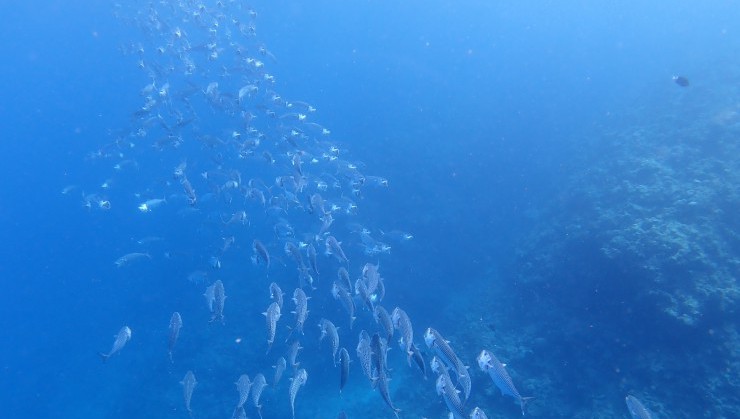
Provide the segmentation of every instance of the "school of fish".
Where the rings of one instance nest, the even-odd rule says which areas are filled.
[[[277,391],[283,374],[291,374],[288,386],[277,399],[289,406],[293,419],[302,417],[301,389],[312,384],[309,376],[327,373],[303,368],[297,357],[302,349],[325,355],[327,371],[336,371],[336,391],[345,395],[351,373],[365,375],[368,390],[377,393],[378,403],[367,406],[373,417],[415,417],[412,407],[395,403],[396,390],[408,384],[390,380],[394,373],[388,366],[388,356],[401,357],[424,383],[428,364],[437,379],[424,385],[439,397],[439,414],[457,419],[487,417],[481,408],[469,405],[474,374],[487,374],[503,396],[511,397],[524,415],[532,397],[521,396],[505,366],[490,350],[483,349],[477,359],[479,373],[458,356],[459,346],[428,325],[414,333],[414,313],[401,307],[383,307],[386,292],[393,293],[393,279],[383,279],[378,260],[414,237],[408,232],[367,228],[359,222],[359,207],[368,188],[386,188],[390,183],[383,177],[365,174],[365,164],[347,159],[348,152],[330,130],[314,120],[318,109],[307,103],[285,99],[276,91],[276,77],[267,70],[278,60],[257,37],[258,12],[237,0],[151,2],[139,8],[133,4],[116,4],[115,13],[121,21],[142,31],[144,41],[127,42],[120,48],[125,56],[131,58],[149,81],[140,90],[141,105],[131,113],[130,126],[113,132],[111,140],[87,155],[89,161],[110,162],[111,175],[82,197],[83,206],[91,211],[111,211],[121,206],[143,218],[164,211],[175,211],[178,217],[197,220],[206,227],[194,232],[211,252],[198,256],[203,263],[186,277],[204,295],[207,311],[201,319],[183,317],[184,309],[170,314],[167,342],[162,351],[171,364],[177,364],[179,353],[188,349],[177,343],[190,322],[209,322],[215,328],[229,320],[229,305],[243,303],[238,299],[253,298],[264,311],[254,310],[254,316],[264,316],[260,350],[273,357],[275,364],[250,374],[234,372],[233,418],[247,418],[247,412],[270,415],[261,396],[267,387]],[[121,270],[178,256],[172,251],[160,256],[149,248],[167,238],[149,235],[112,263]],[[196,375],[206,381],[207,373],[190,364],[181,383],[183,416],[197,416],[199,406]],[[245,283],[219,274],[234,254],[259,269],[261,278],[250,278],[248,298],[244,292]],[[133,334],[130,326],[121,327],[109,352],[99,353],[104,362],[122,355]],[[625,401],[633,418],[655,417],[631,394]],[[124,177],[141,189],[118,194],[114,190]],[[306,341],[306,328],[319,328],[320,341]],[[154,168],[144,164],[155,153],[158,163]],[[358,318],[364,319],[364,329],[352,328]],[[345,411],[323,417],[348,417]],[[313,305],[314,297],[330,304]]]

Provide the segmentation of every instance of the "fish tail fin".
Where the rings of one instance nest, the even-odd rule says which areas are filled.
[[[393,408],[394,413],[396,418],[399,419],[400,419],[399,412],[400,414],[401,410],[400,408]]]
[[[520,400],[520,404],[522,412],[522,416],[526,415],[525,414],[525,408],[527,403],[535,398],[534,396],[531,396],[527,397],[521,397]]]
[[[99,352],[98,354],[100,357],[103,363],[107,363],[106,362],[110,356],[109,354],[104,354],[106,353]]]

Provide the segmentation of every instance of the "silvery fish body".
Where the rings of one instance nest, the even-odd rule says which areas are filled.
[[[280,308],[276,302],[272,302],[268,307],[266,312],[262,313],[266,318],[267,327],[268,331],[268,353],[274,341],[276,333],[276,329],[277,323],[281,315]]]
[[[191,400],[194,389],[196,387],[197,383],[196,379],[192,371],[188,370],[183,380],[179,383],[183,386],[183,393],[186,410],[192,415],[191,404]]]
[[[527,397],[522,397],[505,368],[506,365],[501,363],[491,352],[483,349],[477,358],[479,368],[484,372],[488,373],[491,378],[503,395],[507,395],[515,399],[520,405],[522,412],[524,416],[524,409],[526,402],[531,398]]]
[[[295,378],[293,376],[291,383],[289,391],[291,408],[293,418],[295,418],[295,400],[298,392],[301,387],[304,386],[307,380],[307,373],[305,369],[301,369],[296,372]]]
[[[237,388],[239,395],[239,400],[236,407],[242,407],[247,400],[249,396],[250,390],[252,384],[248,375],[244,374],[239,377],[239,378],[235,384]]]
[[[470,419],[488,419],[488,418],[484,411],[479,408],[480,407],[475,407],[472,411],[471,410]]]
[[[226,298],[224,286],[221,280],[217,280],[213,285],[213,302],[211,322],[218,320],[223,323],[224,319],[224,313],[223,315],[225,300]]]
[[[352,297],[347,290],[340,284],[334,281],[332,288],[332,294],[335,299],[340,301],[340,302],[349,315],[350,317],[350,330],[356,317],[354,316],[355,310],[355,306]]]
[[[280,357],[277,361],[275,367],[274,365],[275,371],[273,383],[273,387],[276,387],[280,380],[287,366],[287,362],[285,358],[284,357]]]
[[[255,239],[253,242],[253,251],[254,253],[253,260],[256,264],[261,260],[266,265],[266,269],[269,270],[270,266],[270,256],[268,251],[264,244],[259,240]]]
[[[330,321],[326,319],[322,318],[320,321],[319,325],[321,332],[320,341],[327,336],[329,337],[332,349],[332,360],[336,365],[336,357],[339,346],[339,338],[338,331],[335,325]]]
[[[281,311],[283,308],[283,298],[284,294],[279,286],[274,282],[272,282],[269,287],[271,299],[277,303]]]
[[[436,382],[436,386],[437,394],[442,397],[450,413],[454,419],[466,419],[465,416],[462,402],[459,397],[458,393],[453,384],[449,376],[445,374],[440,374]]]
[[[399,340],[399,344],[401,348],[407,355],[407,360],[410,366],[410,364],[412,353],[411,347],[413,343],[413,328],[410,320],[405,311],[397,307],[392,312],[391,316],[395,329],[399,330],[401,337]]]
[[[651,411],[644,406],[635,396],[627,395],[625,401],[629,411],[633,419],[652,419],[654,416]]]
[[[361,366],[364,373],[369,379],[373,380],[372,367],[372,356],[371,341],[370,337],[366,331],[362,330],[360,334],[359,341],[356,350],[359,361]]]
[[[376,305],[373,314],[375,320],[383,329],[386,333],[386,338],[389,343],[392,339],[394,334],[394,328],[393,323],[391,317],[387,311],[380,305]]]
[[[114,337],[114,342],[111,349],[107,354],[99,353],[99,354],[104,362],[113,355],[119,352],[128,342],[131,338],[132,333],[131,329],[127,326],[123,326],[119,331]]]
[[[296,288],[293,295],[293,301],[295,305],[295,309],[294,313],[296,317],[296,324],[293,331],[298,331],[303,335],[303,326],[307,318],[308,312],[307,302],[308,298],[305,293],[301,288]]]
[[[435,354],[450,368],[456,373],[458,380],[463,387],[467,399],[469,397],[471,389],[471,382],[467,368],[460,360],[449,345],[449,343],[443,338],[439,332],[432,328],[428,328],[424,336],[425,342],[430,349],[434,350]]]
[[[181,316],[179,312],[174,312],[171,317],[169,325],[168,348],[168,355],[171,362],[173,362],[172,356],[173,350],[175,346],[178,339],[180,330],[182,327],[182,320]]]
[[[326,255],[334,255],[337,260],[343,263],[347,264],[348,260],[342,248],[341,247],[341,243],[337,241],[334,236],[328,236],[325,241],[326,251]]]
[[[259,373],[254,377],[251,387],[251,397],[254,405],[258,410],[260,417],[262,417],[261,412],[261,408],[260,399],[264,389],[267,386],[266,379],[263,374]]]
[[[340,394],[348,379],[349,371],[349,366],[350,360],[348,351],[344,347],[339,350],[340,379]]]

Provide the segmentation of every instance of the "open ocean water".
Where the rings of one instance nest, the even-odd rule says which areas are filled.
[[[293,418],[310,418],[394,418],[447,418],[469,418],[476,406],[490,418],[740,418],[740,284],[740,1],[678,2],[412,1],[59,1],[41,0],[7,5],[0,16],[0,174],[2,178],[0,267],[4,296],[0,309],[0,418]],[[331,332],[321,340],[320,319],[332,321],[351,361],[340,392],[341,361],[332,354]],[[237,379],[244,373],[253,383],[261,373],[268,384],[238,407]],[[284,298],[272,345],[268,346],[268,308],[277,298],[268,288],[274,281]],[[406,355],[410,343],[400,311],[407,313],[425,373]],[[275,383],[275,366],[282,356],[288,361],[281,380]],[[301,333],[301,291],[309,298]],[[170,323],[174,312],[181,314],[182,329]],[[389,332],[381,308],[392,316]],[[293,364],[289,348],[300,345]],[[433,357],[443,366],[432,372]]]

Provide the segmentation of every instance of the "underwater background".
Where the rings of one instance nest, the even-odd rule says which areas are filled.
[[[394,414],[361,370],[356,350],[360,330],[382,330],[357,296],[354,325],[330,291],[339,266],[347,267],[353,284],[368,263],[379,265],[386,293],[372,303],[405,310],[428,365],[435,350],[423,341],[426,328],[439,330],[468,369],[473,388],[464,413],[478,406],[491,418],[520,418],[523,410],[480,369],[475,357],[485,349],[497,354],[526,402],[526,416],[546,418],[630,418],[624,397],[634,395],[658,418],[740,418],[740,367],[738,321],[740,258],[740,31],[740,3],[735,1],[622,4],[611,2],[459,1],[157,1],[103,2],[44,0],[4,7],[0,32],[2,223],[0,272],[6,297],[0,307],[0,417],[231,418],[238,398],[234,383],[241,374],[264,374],[269,384],[262,396],[262,417],[291,418],[289,367],[280,383],[272,386],[273,364],[289,350],[293,289],[303,287],[310,298],[299,359],[309,376],[295,400],[295,418],[392,418]],[[396,337],[388,341],[389,393],[402,418],[447,418],[448,406],[435,388],[435,374],[410,367]],[[347,385],[339,392],[339,371],[317,325],[322,317],[333,321],[352,360]],[[267,353],[265,316],[273,280],[286,292],[275,345]],[[312,286],[298,280],[309,270],[285,251],[287,243],[319,250]],[[202,294],[217,280],[224,281],[224,322],[214,321]],[[96,353],[110,351],[114,336],[125,324],[132,329],[131,341],[104,363]],[[170,362],[168,355],[168,321],[176,310],[184,322]],[[264,242],[272,257],[271,267],[253,262],[253,240]],[[349,262],[324,254],[328,233],[340,241]],[[181,382],[188,370],[198,378],[187,413]],[[194,204],[175,169],[183,163],[198,199]],[[318,216],[313,195],[321,194],[327,206]],[[244,406],[248,417],[260,417],[250,399]],[[155,209],[141,210],[142,202],[162,198]],[[113,263],[130,254],[143,255],[119,265]],[[244,210],[249,221],[229,221]]]

